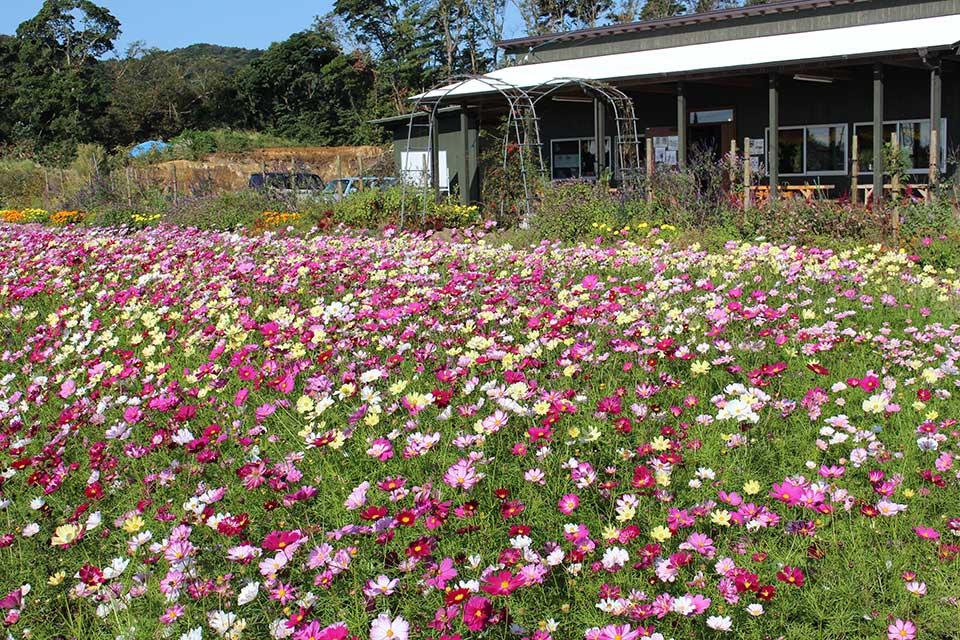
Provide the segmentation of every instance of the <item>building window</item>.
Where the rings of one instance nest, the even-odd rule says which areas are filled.
[[[847,144],[847,126],[843,124],[826,124],[783,127],[779,128],[779,172],[781,176],[842,175],[846,173],[848,149]],[[769,142],[769,129],[764,133]],[[769,143],[764,147],[769,148]]]
[[[901,149],[905,149],[908,160],[908,173],[917,174],[927,174],[929,166],[930,138],[930,119],[919,119],[915,120],[891,121],[883,123],[884,144],[889,142],[892,134],[896,133]],[[860,173],[873,174],[873,123],[856,123],[853,128],[858,140],[858,150]],[[939,147],[939,164],[941,168],[945,166],[947,121],[944,117],[941,121]]]
[[[592,178],[596,178],[596,146],[594,138],[573,138],[569,139],[555,139],[551,141],[551,158],[552,176],[553,180]],[[605,166],[612,169],[610,161],[611,138],[607,137],[605,141]]]

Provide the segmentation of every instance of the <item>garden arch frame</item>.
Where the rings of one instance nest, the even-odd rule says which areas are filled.
[[[518,86],[488,76],[470,75],[459,75],[448,79],[416,97],[407,125],[406,156],[401,155],[401,229],[406,223],[408,183],[406,176],[407,168],[404,158],[408,159],[411,152],[425,153],[429,162],[430,180],[426,180],[427,171],[426,166],[421,174],[420,184],[421,198],[421,222],[425,220],[428,189],[438,190],[439,171],[438,166],[437,115],[442,104],[455,90],[470,82],[479,82],[500,94],[508,105],[508,113],[502,149],[502,166],[506,171],[509,160],[508,150],[512,133],[520,152],[520,165],[525,201],[525,212],[528,219],[532,215],[534,194],[530,178],[527,174],[526,155],[535,151],[534,164],[537,173],[543,178],[546,173],[535,103],[528,92]],[[426,147],[414,148],[412,142],[418,130],[426,133]],[[424,113],[429,113],[426,123],[418,123],[416,119]],[[503,216],[505,203],[501,197],[500,212]],[[440,95],[431,95],[441,91]]]
[[[618,88],[599,82],[581,78],[566,77],[553,79],[528,90],[528,94],[532,97],[535,105],[559,91],[571,87],[579,87],[584,93],[609,105],[615,129],[615,135],[611,150],[611,157],[615,152],[617,161],[613,177],[615,182],[628,189],[638,186],[643,173],[641,147],[642,143],[633,99]],[[597,140],[598,154],[602,152],[602,141]],[[595,118],[602,117],[595,112]]]

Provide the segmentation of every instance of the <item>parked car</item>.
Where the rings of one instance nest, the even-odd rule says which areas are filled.
[[[269,172],[251,174],[249,181],[249,188],[257,190],[269,190],[285,195],[317,199],[321,198],[324,191],[325,184],[320,176],[310,173]]]
[[[329,199],[338,200],[344,196],[359,192],[361,180],[359,177],[346,177],[329,181],[324,188],[324,195]],[[381,177],[369,176],[363,178],[363,189],[385,189],[398,183],[396,178],[392,177]]]

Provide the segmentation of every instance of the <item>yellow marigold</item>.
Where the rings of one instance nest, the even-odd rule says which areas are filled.
[[[21,223],[25,221],[25,217],[23,212],[15,210],[0,210],[0,216],[5,222],[12,223]]]

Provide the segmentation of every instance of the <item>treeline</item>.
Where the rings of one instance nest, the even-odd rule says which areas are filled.
[[[367,123],[372,119],[402,112],[409,97],[454,74],[486,72],[504,64],[494,43],[503,38],[508,1],[516,3],[528,35],[735,6],[743,2],[728,0],[336,0],[333,12],[264,51],[200,44],[167,52],[136,43],[120,54],[114,47],[122,26],[109,11],[89,0],[46,0],[36,16],[19,25],[15,35],[0,35],[0,143],[8,156],[32,157],[46,163],[61,164],[73,158],[78,144],[95,143],[112,149],[149,139],[171,137],[188,130],[199,131],[222,128],[254,130],[301,143],[323,145],[377,143],[384,133]]]

